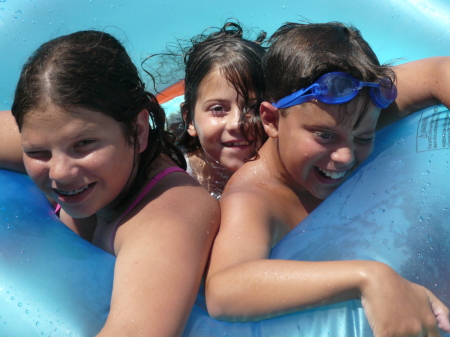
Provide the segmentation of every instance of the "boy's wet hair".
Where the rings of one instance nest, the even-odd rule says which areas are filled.
[[[189,124],[193,122],[195,106],[198,98],[202,80],[213,71],[219,71],[240,96],[244,97],[245,105],[239,123],[239,127],[244,137],[248,140],[247,134],[255,135],[253,139],[264,141],[267,137],[264,131],[258,115],[253,114],[253,110],[258,109],[264,97],[264,76],[262,66],[262,59],[265,54],[265,49],[261,45],[265,38],[265,31],[259,34],[254,42],[243,38],[243,30],[239,24],[234,22],[228,22],[216,32],[198,35],[191,39],[191,45],[184,53],[185,73],[185,100],[182,106],[182,112],[184,119],[184,126],[183,131],[177,144],[185,147],[189,152],[202,147],[197,137],[191,137],[187,131]],[[251,143],[255,150],[256,141]]]
[[[47,105],[53,104],[69,111],[74,107],[81,107],[108,115],[119,123],[131,146],[137,149],[139,146],[137,136],[136,118],[142,110],[147,109],[150,116],[150,130],[147,148],[135,160],[134,166],[138,163],[137,175],[130,188],[116,199],[116,205],[123,204],[139,190],[148,178],[156,158],[164,152],[181,167],[186,169],[186,163],[182,154],[174,144],[174,137],[164,130],[165,122],[165,114],[153,95],[146,90],[136,68],[122,44],[113,36],[104,32],[91,30],[78,32],[56,38],[40,46],[27,61],[22,70],[15,94],[12,110],[20,131],[27,113],[39,109],[45,109]]]
[[[394,83],[395,75],[389,65],[381,65],[377,57],[369,45],[362,37],[359,30],[352,26],[337,22],[316,24],[310,23],[287,23],[281,27],[270,37],[269,42],[270,47],[264,61],[265,80],[266,86],[265,99],[270,102],[275,102],[302,88],[308,87],[324,74],[335,71],[347,73],[364,82],[375,82],[382,78],[388,78]],[[361,92],[369,99],[367,88],[363,88]]]

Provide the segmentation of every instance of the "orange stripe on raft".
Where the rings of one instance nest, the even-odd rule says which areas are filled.
[[[174,98],[184,94],[184,80],[181,80],[177,82],[166,88],[156,95],[157,101],[158,99],[159,104],[162,104]]]

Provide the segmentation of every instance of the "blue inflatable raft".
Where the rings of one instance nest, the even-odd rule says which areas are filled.
[[[427,287],[449,306],[450,302],[450,261],[448,257],[450,246],[449,200],[450,196],[449,168],[450,128],[450,111],[440,107],[434,107],[412,115],[378,133],[374,153],[336,192],[327,199],[273,249],[270,258],[318,261],[327,260],[365,259],[385,262],[406,278]],[[26,176],[0,169],[0,337],[31,336],[96,336],[104,323],[108,312],[112,286],[114,257],[85,241],[65,227],[54,214],[46,199]],[[350,301],[253,323],[229,323],[216,321],[207,315],[203,295],[200,291],[183,336],[300,336],[368,337],[372,335],[359,300]]]

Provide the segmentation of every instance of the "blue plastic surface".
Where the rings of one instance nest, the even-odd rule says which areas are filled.
[[[38,46],[52,38],[83,29],[104,29],[122,39],[136,64],[150,54],[164,51],[167,43],[179,38],[188,38],[212,26],[221,26],[227,18],[238,18],[247,28],[264,29],[270,34],[284,22],[305,19],[315,22],[338,21],[355,24],[383,62],[402,57],[401,62],[433,56],[448,55],[450,40],[450,4],[445,0],[377,0],[356,2],[351,0],[282,1],[262,0],[257,2],[234,0],[219,2],[205,0],[181,2],[177,0],[156,1],[54,0],[0,0],[0,110],[10,110],[14,89],[23,63]],[[450,124],[447,110],[434,108],[404,120],[379,134],[373,156],[337,191],[272,250],[272,258],[309,260],[372,259],[386,262],[408,279],[426,286],[450,306],[449,275],[449,207],[448,128]],[[44,197],[25,176],[0,170],[0,337],[67,336],[94,337],[104,323],[108,312],[113,278],[114,257],[85,242],[58,221]],[[225,323],[212,320],[205,311],[204,300],[200,293],[186,328],[185,336],[350,336],[367,337],[372,335],[359,301],[351,301],[255,323]]]
[[[450,306],[450,261],[448,257],[450,246],[449,202],[450,194],[449,168],[450,122],[450,111],[439,107],[434,107],[413,115],[378,133],[374,153],[349,179],[273,249],[271,258],[318,261],[325,260],[365,259],[383,261],[391,266],[404,277],[427,287]],[[45,198],[25,175],[0,170],[0,337],[31,336],[95,336],[104,323],[108,312],[112,285],[114,257],[83,240],[61,224]],[[253,323],[227,323],[214,320],[207,315],[203,296],[200,292],[183,336],[300,336],[368,337],[372,334],[359,301],[350,301]]]
[[[411,281],[425,286],[450,307],[450,262],[448,258],[450,246],[450,183],[449,179],[450,129],[450,112],[444,108],[433,107],[408,117],[378,133],[373,154],[348,180],[271,250],[270,258],[311,261],[348,260],[352,259],[381,261],[391,266],[401,275]],[[200,294],[186,329],[185,336],[250,336],[267,337],[271,336],[310,337],[369,337],[373,335],[364,314],[360,301],[349,301],[292,314],[255,323],[227,323],[214,320],[207,315],[203,298]]]
[[[370,43],[382,63],[399,58],[401,63],[412,60],[433,56],[448,55],[450,46],[450,4],[448,0],[317,0],[313,1],[299,0],[285,0],[281,1],[267,0],[229,0],[225,1],[203,0],[170,0],[158,1],[122,0],[0,0],[0,110],[9,110],[12,103],[14,90],[22,66],[31,53],[40,45],[52,38],[80,30],[93,29],[105,30],[119,37],[124,43],[137,66],[148,55],[164,52],[167,44],[175,42],[177,38],[188,39],[209,27],[221,27],[226,19],[233,18],[240,20],[245,27],[254,31],[264,30],[270,35],[286,21],[297,22],[304,19],[314,22],[340,21],[354,24],[362,33],[364,38]]]
[[[68,337],[95,336],[103,326],[108,313],[112,287],[113,270],[115,257],[95,247],[74,233],[58,220],[45,197],[30,180],[27,176],[7,171],[0,170],[0,337],[30,337],[39,336]]]

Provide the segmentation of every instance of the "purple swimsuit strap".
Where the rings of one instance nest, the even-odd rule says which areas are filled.
[[[182,172],[187,173],[186,171],[178,167],[171,167],[164,170],[155,176],[142,191],[138,196],[123,214],[119,218],[114,226],[114,228],[111,236],[110,245],[113,253],[114,251],[114,245],[115,235],[121,221],[142,199],[152,188],[156,183],[167,175],[174,172]]]

